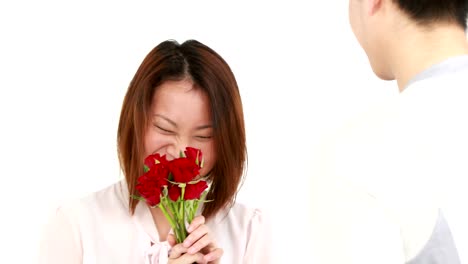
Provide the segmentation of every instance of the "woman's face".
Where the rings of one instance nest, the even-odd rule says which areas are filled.
[[[153,95],[150,113],[150,121],[146,131],[145,140],[145,156],[156,153],[167,156],[168,161],[179,157],[180,151],[184,151],[187,146],[201,149],[204,159],[204,166],[201,171],[201,175],[205,175],[210,172],[215,163],[216,159],[213,137],[213,131],[209,99],[205,93],[200,89],[194,87],[192,81],[188,80],[180,81],[167,81],[158,87]]]

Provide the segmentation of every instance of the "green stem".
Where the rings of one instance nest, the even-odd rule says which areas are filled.
[[[182,214],[180,219],[181,227],[181,231],[183,235],[183,240],[185,240],[187,233],[185,225],[185,202],[184,198],[185,192],[185,186],[183,186],[181,192],[182,211]]]
[[[169,222],[172,228],[175,229],[176,225],[173,219],[168,213],[166,209],[162,203],[158,203],[160,204],[158,205],[161,210],[166,218]]]
[[[179,224],[177,224],[177,226],[174,230],[174,232],[176,236],[177,245],[178,244],[179,244],[183,242],[182,235],[180,231]]]
[[[198,209],[199,201],[200,200],[195,200],[193,204],[194,204],[192,208],[191,222],[192,220],[193,222],[193,220],[195,217],[195,215]]]
[[[182,240],[182,235],[180,231],[180,225],[179,221],[180,217],[179,205],[179,201],[175,202],[170,201],[171,205],[172,205],[174,214],[176,226],[174,229],[174,234],[175,232],[176,236],[177,243],[182,243],[181,238]]]
[[[192,209],[192,201],[190,200],[191,201],[186,201],[185,208],[186,206],[187,222],[190,223],[191,223]]]
[[[174,203],[171,199],[168,203],[170,207],[172,213],[175,218],[176,216],[176,220],[177,219],[176,215],[178,212],[177,208],[175,206],[175,201]]]
[[[179,201],[175,202],[171,200],[168,201],[169,206],[172,211],[173,216],[175,225],[173,226],[173,230],[174,234],[176,237],[176,241],[177,243],[181,243],[183,242],[182,238],[182,234],[180,231],[180,222],[179,224],[180,215],[178,205],[179,205]]]

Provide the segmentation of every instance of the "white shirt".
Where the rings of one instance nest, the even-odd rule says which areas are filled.
[[[139,201],[133,216],[130,215],[128,207],[128,191],[124,180],[80,200],[75,203],[59,207],[46,229],[45,235],[41,243],[39,264],[146,264],[167,263],[167,255],[170,248],[168,242],[161,242],[151,214],[147,205]],[[221,263],[231,264],[250,263],[270,263],[270,227],[261,211],[257,209],[252,209],[240,204],[235,203],[233,207],[220,212],[206,223],[218,246],[223,249],[224,253],[221,259]]]
[[[468,198],[468,76],[468,56],[460,56],[434,66],[416,77],[397,99],[379,107],[355,120],[326,143],[321,171],[322,178],[327,178],[333,188],[340,192],[330,196],[329,205],[325,211],[314,212],[315,217],[325,219],[317,222],[327,224],[315,227],[320,230],[318,240],[323,245],[333,245],[333,250],[322,249],[324,263],[409,263],[413,264],[430,263],[439,264],[468,263],[468,214],[466,202]],[[327,232],[331,238],[326,237]]]

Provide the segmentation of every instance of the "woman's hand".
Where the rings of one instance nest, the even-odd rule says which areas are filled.
[[[190,235],[186,238],[182,244],[176,245],[175,244],[175,238],[171,233],[168,238],[168,241],[171,245],[175,245],[172,249],[169,258],[169,263],[190,263],[188,262],[171,262],[171,259],[175,260],[187,255],[186,259],[196,259],[191,262],[217,264],[218,264],[223,253],[222,249],[217,247],[213,239],[210,235],[210,230],[205,224],[205,218],[202,216],[198,216],[193,219],[187,230]]]
[[[183,244],[177,244],[172,247],[169,255],[169,259],[168,264],[186,264],[199,263],[206,264],[207,262],[204,258],[203,254],[199,252],[192,254],[187,253],[188,249],[188,248],[184,247]],[[174,242],[175,244],[175,239],[172,240],[172,242],[169,238],[168,241],[171,245],[172,246]],[[173,235],[168,235],[171,236]]]

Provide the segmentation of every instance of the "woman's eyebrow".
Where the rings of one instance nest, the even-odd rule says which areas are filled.
[[[201,130],[205,129],[212,128],[212,125],[204,125],[196,127],[196,130]]]

